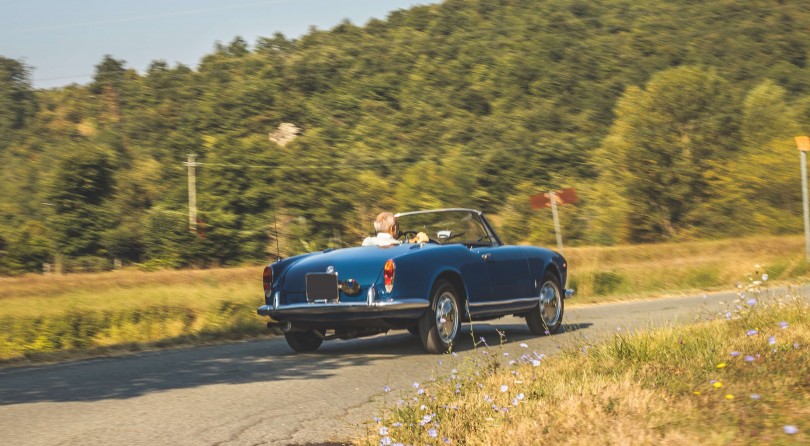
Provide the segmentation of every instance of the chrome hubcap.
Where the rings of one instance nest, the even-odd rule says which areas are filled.
[[[560,294],[558,289],[550,282],[545,282],[540,291],[540,299],[539,297],[540,312],[544,322],[548,326],[555,325],[560,317]]]
[[[454,297],[451,293],[445,292],[438,297],[436,309],[436,325],[439,336],[443,342],[448,344],[454,340],[458,330],[458,311]]]

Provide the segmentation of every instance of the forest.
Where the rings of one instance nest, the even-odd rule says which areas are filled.
[[[56,270],[65,272],[136,264],[148,269],[249,264],[319,249],[360,245],[378,212],[468,206],[490,213],[505,242],[555,246],[551,211],[531,209],[529,196],[551,190],[575,188],[579,201],[559,207],[564,244],[602,246],[737,237],[752,234],[794,234],[802,232],[800,166],[794,136],[810,133],[810,5],[805,1],[584,0],[446,0],[440,4],[416,7],[359,25],[346,21],[329,30],[312,29],[296,40],[274,32],[251,43],[236,35],[228,44],[217,41],[195,68],[156,60],[141,74],[110,54],[96,64],[92,83],[36,90],[30,81],[36,69],[19,60],[0,58],[0,275]],[[192,226],[189,220],[189,154],[193,160],[197,215]]]

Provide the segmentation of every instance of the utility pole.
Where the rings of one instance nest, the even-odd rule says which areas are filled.
[[[196,156],[195,154],[188,154],[188,161],[184,164],[188,166],[188,185],[189,217],[189,230],[194,233],[197,227],[196,186],[196,179],[195,170],[196,164],[195,160]]]
[[[808,200],[807,160],[806,154],[810,149],[810,137],[806,136],[797,136],[795,139],[797,146],[800,152],[802,191],[804,222],[806,259],[810,261],[810,210]]]
[[[557,246],[561,254],[563,251],[563,245],[561,232],[558,214],[557,205],[557,194],[553,191],[549,191],[549,198],[551,206],[556,236]]]

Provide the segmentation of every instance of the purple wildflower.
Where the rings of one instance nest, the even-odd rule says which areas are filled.
[[[379,434],[382,436],[387,436],[388,434],[388,428],[385,426],[383,426],[379,428]]]
[[[383,390],[387,393],[390,392],[391,388],[387,385],[386,385]]]
[[[392,424],[392,428],[393,427],[397,428],[402,426],[402,423],[400,422],[396,422]]]
[[[754,357],[750,355],[746,355],[744,358],[745,361],[748,362],[752,362],[756,359]]]
[[[428,435],[432,438],[436,438],[438,434],[435,428],[432,428],[428,430]]]
[[[532,360],[531,362],[534,367],[536,367],[540,365],[540,361],[535,359],[536,360]]]
[[[776,340],[775,336],[770,336],[768,339],[769,346],[770,345],[775,345],[777,341]]]
[[[758,400],[762,397],[758,394],[754,393],[750,395],[750,398],[753,400]]]
[[[787,321],[781,321],[779,324],[780,328],[783,329],[787,329],[789,325]]]
[[[792,425],[784,425],[783,430],[786,434],[791,435],[797,434],[799,430],[796,426]]]
[[[500,387],[500,391],[503,393],[507,392],[508,390],[508,386],[506,385],[501,385]]]
[[[732,351],[731,353],[730,351],[730,356],[735,357],[736,357],[740,356],[740,352],[736,351]]]
[[[518,345],[522,348],[528,348],[528,345],[525,343],[521,343]]]
[[[380,439],[380,445],[383,446],[390,446],[392,443],[392,441],[390,437],[386,436]]]
[[[754,329],[749,329],[746,333],[747,336],[752,336],[758,334],[758,330]]]
[[[750,306],[752,306],[756,305],[757,301],[755,298],[749,298],[746,303]]]

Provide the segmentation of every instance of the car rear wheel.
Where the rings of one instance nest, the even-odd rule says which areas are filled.
[[[559,281],[555,275],[550,271],[546,271],[539,293],[538,300],[538,304],[526,317],[527,324],[531,332],[537,335],[557,333],[561,329],[564,309],[564,302]]]
[[[323,333],[317,333],[313,330],[309,331],[301,332],[289,332],[285,333],[286,341],[293,350],[300,353],[311,352],[317,350],[323,342]]]
[[[428,353],[443,353],[450,350],[460,329],[461,318],[456,288],[449,282],[440,279],[434,285],[431,295],[431,305],[429,309],[419,320],[418,329],[423,346]]]

